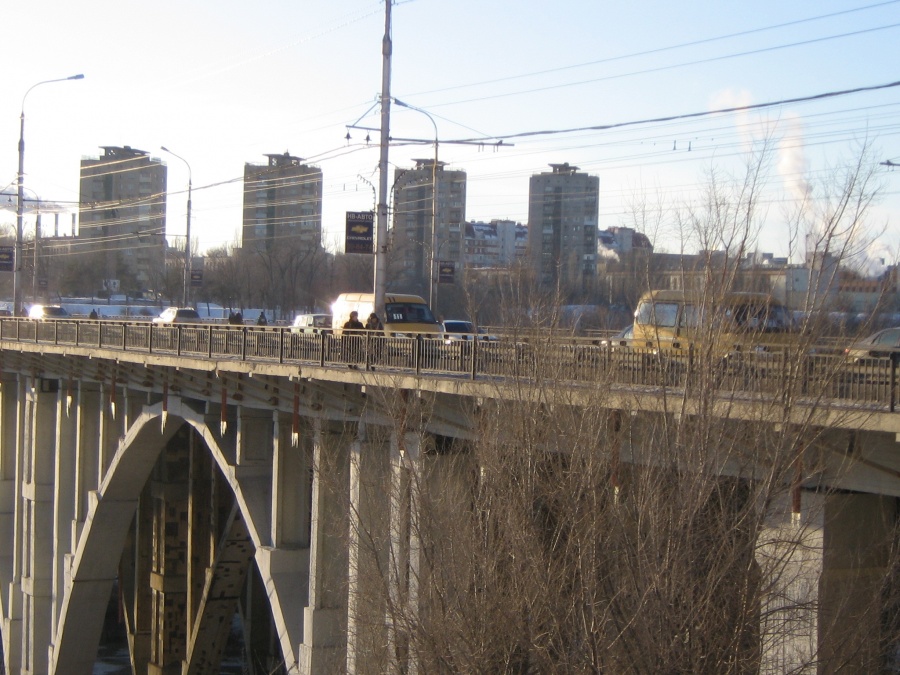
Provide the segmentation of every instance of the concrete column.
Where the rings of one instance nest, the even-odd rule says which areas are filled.
[[[413,661],[405,664],[401,662],[399,655],[406,651],[407,636],[401,634],[397,626],[396,617],[410,611],[417,612],[420,574],[420,547],[418,517],[420,480],[421,438],[416,432],[392,432],[390,464],[391,477],[390,494],[390,552],[388,566],[388,606],[386,616],[387,643],[390,673],[418,671]]]
[[[100,430],[98,463],[100,470],[100,478],[101,483],[111,463],[117,449],[119,441],[124,435],[124,420],[126,416],[124,412],[125,405],[123,389],[108,382],[103,382],[101,386],[100,415]]]
[[[200,620],[199,612],[208,573],[212,570],[212,564],[216,554],[219,510],[214,507],[214,498],[212,467],[205,448],[200,443],[191,443],[189,477],[187,563],[187,637],[193,634],[196,622]]]
[[[261,598],[256,604],[266,603],[265,613],[277,619],[273,629],[278,638],[287,669],[298,668],[301,659],[299,650],[303,642],[305,613],[309,604],[311,492],[312,488],[312,427],[308,419],[301,425],[297,447],[292,442],[292,416],[276,412],[269,420],[269,437],[274,436],[270,462],[267,466],[270,475],[263,472],[263,467],[240,468],[238,474],[242,492],[260,528],[271,518],[270,529],[260,531],[261,538],[267,535],[272,540],[257,548],[255,555],[260,578],[265,586],[265,593],[253,596],[252,585],[248,585],[248,595]],[[258,627],[250,627],[252,642],[259,643],[253,635],[265,633],[269,625],[260,623]],[[250,614],[255,616],[259,609],[250,607]],[[262,498],[271,496],[267,503]]]
[[[75,511],[72,523],[72,541],[77,541],[80,535],[89,510],[92,491],[96,491],[100,484],[100,471],[99,467],[100,447],[101,392],[99,384],[95,382],[80,382],[76,394],[74,409],[76,415],[77,433],[75,476]]]
[[[270,410],[250,408],[242,406],[238,410],[237,433],[237,453],[236,462],[238,466],[246,466],[270,463],[272,457],[274,426],[273,428],[273,414]]]
[[[883,667],[884,645],[895,640],[895,635],[885,635],[885,616],[891,616],[890,623],[896,623],[897,580],[891,578],[897,510],[897,498],[870,494],[838,493],[825,498],[824,562],[820,584],[819,637],[819,655],[826,672],[879,672]]]
[[[323,423],[316,419],[314,434],[314,469],[313,474],[310,549],[309,603],[304,612],[304,639],[300,649],[301,672],[313,675],[340,672],[346,660],[343,638],[346,627],[344,613],[345,597],[346,545],[344,527],[346,511],[346,473],[349,444],[339,436],[327,433],[323,428]]]
[[[272,501],[272,542],[276,549],[307,549],[310,545],[311,491],[312,487],[310,450],[312,446],[309,420],[303,422],[295,447],[292,437],[292,419],[290,415],[276,413],[275,423],[276,431],[274,442]]]
[[[30,402],[30,416],[26,423],[26,470],[23,476],[23,533],[25,537],[22,577],[23,609],[22,670],[35,675],[48,672],[49,666],[47,647],[51,642],[52,609],[54,512],[53,504],[56,457],[56,421],[59,381],[33,377],[33,384],[27,395]]]
[[[382,571],[388,567],[388,525],[391,506],[384,496],[389,495],[389,444],[372,439],[365,423],[361,422],[358,427],[356,439],[351,443],[350,466],[350,501],[348,555],[348,585],[347,672],[351,675],[371,671],[366,665],[366,655],[378,653],[386,644],[386,632],[384,623],[385,607],[383,591]]]
[[[129,579],[123,581],[123,596],[126,602],[126,620],[131,644],[132,660],[137,675],[143,675],[147,673],[151,650],[154,595],[151,589],[151,579],[153,574],[154,516],[154,500],[150,483],[142,492],[138,505],[131,544],[131,556],[134,564]]]
[[[21,473],[24,469],[23,442],[26,404],[25,397],[25,377],[4,375],[0,381],[2,388],[2,400],[0,404],[0,469],[3,473],[0,477],[0,534],[3,538],[0,550],[0,563],[3,584],[2,588],[3,652],[5,672],[10,675],[17,675],[21,672],[22,654],[22,595],[21,591],[22,529],[22,478]]]
[[[60,389],[57,399],[56,462],[54,471],[53,564],[54,573],[52,590],[53,598],[51,635],[55,635],[58,622],[58,615],[62,605],[69,554],[74,553],[74,541],[72,537],[72,524],[75,512],[75,475],[77,439],[77,413],[73,406],[68,405],[69,392],[63,385]]]
[[[189,485],[187,480],[191,431],[183,426],[163,452],[152,483],[153,509],[153,552],[150,582],[152,593],[152,610],[150,650],[150,659],[147,672],[151,675],[174,675],[181,672],[182,663],[185,659],[188,640],[186,632],[187,620],[187,546],[189,525],[188,514]]]
[[[769,589],[762,602],[760,634],[761,654],[760,675],[780,675],[784,673],[815,673],[818,654],[819,583],[823,568],[824,522],[824,498],[816,493],[804,492],[802,496],[803,510],[798,514],[792,512],[791,495],[787,493],[772,503],[766,517],[766,525],[757,549],[757,557],[762,577],[762,587]]]
[[[6,590],[12,579],[13,567],[14,533],[14,520],[16,497],[16,470],[17,458],[16,454],[17,414],[17,391],[18,385],[16,376],[2,372],[0,376],[0,590],[0,619],[8,615]]]

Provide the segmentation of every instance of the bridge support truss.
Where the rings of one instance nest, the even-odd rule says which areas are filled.
[[[249,374],[121,364],[109,359],[21,357],[0,369],[0,592],[4,666],[9,675],[87,675],[92,671],[109,601],[122,623],[134,672],[149,675],[218,673],[230,643],[242,645],[238,658],[258,673],[415,673],[423,667],[413,643],[434,591],[427,544],[451,537],[453,522],[434,517],[428,504],[441,500],[459,510],[470,509],[482,468],[468,448],[483,397],[462,393],[441,397],[382,384],[379,398],[371,381],[316,382],[290,374]],[[873,597],[888,573],[900,481],[889,482],[871,461],[850,473],[842,490],[819,489],[815,480],[800,484],[787,502],[764,504],[766,524],[746,563],[756,567],[768,591],[748,651],[759,650],[760,672],[814,671],[824,663],[864,663],[870,656],[841,652],[847,632],[877,634],[893,607],[863,613],[852,598]],[[631,475],[658,470],[640,426],[652,418],[682,423],[669,413],[649,411],[632,415],[610,414],[608,439],[598,440],[597,453],[611,453],[609,482],[615,501]],[[874,455],[886,466],[894,447],[882,438]],[[810,465],[831,451],[809,447]],[[451,452],[439,445],[450,438],[459,443]],[[825,475],[823,459],[808,475]],[[878,494],[861,489],[879,479]],[[739,480],[723,469],[723,484]]]

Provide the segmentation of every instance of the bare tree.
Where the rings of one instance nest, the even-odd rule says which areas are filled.
[[[530,340],[526,378],[498,382],[495,396],[480,396],[472,410],[465,441],[425,432],[441,410],[427,399],[370,390],[366,403],[389,417],[395,434],[414,433],[422,452],[403,479],[386,480],[368,489],[390,491],[393,507],[407,514],[388,536],[384,520],[359,523],[355,538],[370,548],[366,572],[383,581],[368,587],[382,591],[367,597],[365,636],[372,671],[499,673],[682,673],[895,672],[900,641],[897,510],[892,498],[848,493],[841,480],[851,471],[859,437],[840,429],[847,414],[832,405],[843,358],[809,360],[820,326],[810,321],[769,361],[760,357],[751,369],[723,358],[722,300],[738,281],[737,261],[755,244],[763,162],[754,162],[736,182],[713,177],[704,205],[680,211],[676,223],[700,243],[730,252],[723,262],[701,268],[704,284],[695,291],[703,321],[687,373],[682,358],[652,350],[614,358],[586,384],[571,385],[578,346]],[[552,325],[554,299],[508,277],[496,287],[503,307],[517,309],[523,322]],[[854,205],[849,229],[839,217],[810,217],[841,236],[841,251],[853,251],[870,202],[864,191],[841,202]],[[390,538],[415,541],[404,558],[384,553]],[[622,387],[636,368],[651,388]],[[844,185],[851,193],[866,183],[857,179]]]

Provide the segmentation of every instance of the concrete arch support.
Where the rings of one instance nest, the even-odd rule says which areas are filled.
[[[249,472],[247,484],[240,478],[241,468],[229,464],[218,445],[212,431],[206,426],[204,416],[175,397],[167,400],[167,413],[161,425],[162,404],[146,408],[122,439],[98,490],[92,492],[88,510],[71,564],[71,569],[61,606],[59,624],[51,647],[50,672],[68,675],[89,675],[93,665],[93,652],[84,648],[86,644],[97,644],[112,583],[117,574],[121,551],[138,509],[139,498],[162,449],[186,421],[199,435],[234,494],[242,529],[236,530],[226,542],[240,540],[240,532],[245,531],[257,552],[261,547],[260,532],[265,533],[262,541],[266,541],[270,531],[270,515],[260,512],[259,500],[247,499],[246,490],[256,488],[257,482],[252,476],[259,473],[259,468]],[[151,522],[139,516],[136,527],[147,527]],[[252,517],[261,515],[262,528]],[[273,583],[266,579],[266,571],[260,570],[265,583]],[[270,474],[267,479],[269,492],[272,479]],[[250,508],[248,504],[257,502],[257,508]],[[201,600],[194,601],[198,606],[205,601]],[[276,623],[284,623],[276,616]]]

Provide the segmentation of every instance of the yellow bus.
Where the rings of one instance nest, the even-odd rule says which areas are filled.
[[[633,347],[665,350],[684,350],[708,341],[718,350],[727,351],[763,350],[787,342],[792,328],[790,312],[767,293],[731,292],[717,296],[682,291],[654,290],[643,294],[635,311]]]
[[[332,305],[332,326],[335,333],[340,334],[352,311],[356,311],[359,319],[364,325],[371,312],[376,312],[383,325],[384,335],[389,336],[402,336],[420,333],[442,333],[442,326],[435,318],[426,301],[419,296],[407,294],[386,293],[384,315],[376,311],[375,306],[374,293],[342,293]]]

